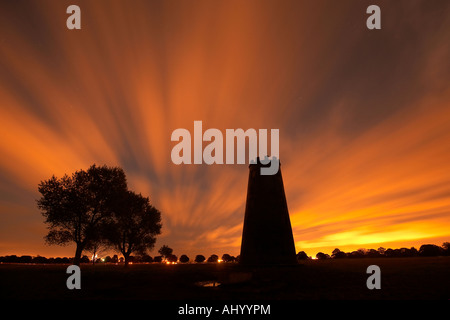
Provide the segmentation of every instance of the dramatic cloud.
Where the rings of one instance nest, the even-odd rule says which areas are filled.
[[[381,1],[382,30],[367,30],[367,1],[189,1],[80,1],[82,30],[67,30],[66,25],[68,3],[57,1],[25,1],[1,2],[0,10],[0,254],[74,255],[71,248],[45,247],[43,240],[46,230],[35,202],[38,197],[37,183],[54,175],[58,176],[97,164],[118,165],[124,168],[131,188],[148,196],[163,215],[163,232],[156,245],[168,244],[179,254],[239,254],[248,175],[247,165],[174,165],[171,161],[171,132],[179,127],[193,131],[193,121],[202,120],[204,128],[279,129],[281,165],[297,250],[304,250],[310,254],[323,250],[384,246],[416,246],[426,242],[439,243],[450,240],[450,42],[450,4],[446,1]]]

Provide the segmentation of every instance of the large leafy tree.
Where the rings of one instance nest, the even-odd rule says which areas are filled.
[[[137,253],[143,255],[153,248],[156,240],[156,235],[160,234],[161,230],[161,213],[154,207],[150,203],[149,198],[136,193],[129,191],[121,198],[117,199],[116,205],[116,209],[105,229],[105,236],[107,241],[123,254],[125,261],[125,267],[129,262],[131,253]]]
[[[100,229],[100,225],[109,219],[115,210],[117,200],[127,192],[127,185],[125,173],[120,167],[97,166],[93,164],[88,170],[77,171],[70,176],[66,175],[61,178],[53,176],[49,179],[39,183],[38,189],[41,194],[41,198],[37,200],[38,207],[45,218],[45,222],[48,226],[49,231],[45,238],[48,244],[65,245],[75,241],[76,248],[74,264],[79,264],[82,252],[94,239],[98,239],[98,233]]]

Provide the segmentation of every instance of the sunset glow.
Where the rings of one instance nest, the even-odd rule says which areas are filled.
[[[19,2],[3,1],[0,8],[0,255],[74,256],[74,247],[45,246],[43,238],[47,230],[36,204],[39,194],[36,186],[42,180],[87,168],[94,163],[124,168],[131,189],[150,197],[151,203],[161,211],[163,227],[152,256],[162,244],[168,244],[177,255],[186,254],[193,260],[196,254],[239,255],[248,177],[248,165],[174,165],[171,160],[171,132],[178,128],[192,129],[193,121],[202,120],[204,129],[278,128],[281,167],[297,252],[302,251],[314,256],[319,251],[330,254],[335,247],[345,251],[361,248],[418,247],[425,243],[441,244],[450,240],[450,41],[450,14],[431,5],[424,13],[416,2],[400,1],[385,3],[382,30],[369,31],[365,26],[367,4],[359,1],[204,1],[76,1],[82,9],[82,30],[66,29],[66,1]]]

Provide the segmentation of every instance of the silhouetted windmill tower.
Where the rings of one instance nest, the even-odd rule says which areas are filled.
[[[262,164],[258,158],[256,163],[249,164],[249,176],[245,214],[241,246],[240,259],[240,264],[253,265],[290,264],[297,263],[293,236],[284,188],[281,172],[281,167],[275,175],[260,175],[260,167],[270,167],[270,162],[266,165]]]

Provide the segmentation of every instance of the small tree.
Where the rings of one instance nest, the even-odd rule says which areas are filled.
[[[316,255],[316,258],[319,260],[324,260],[329,258],[331,257],[327,254],[320,252],[319,251]]]
[[[171,254],[172,256],[173,250],[173,249],[166,245],[164,245],[158,250],[158,254],[159,252],[163,257],[167,259]]]
[[[444,249],[436,245],[430,244],[425,244],[421,246],[419,250],[419,255],[422,256],[438,256],[442,254],[444,250]]]
[[[168,262],[177,262],[178,259],[176,255],[171,254],[167,256],[166,259]]]
[[[205,261],[207,259],[202,255],[198,255],[196,256],[194,261],[198,263],[201,263]]]
[[[148,254],[144,254],[144,255],[140,257],[141,262],[149,263],[153,262],[153,258],[149,255]]]
[[[450,255],[450,242],[444,242],[442,245],[444,255],[448,255],[446,256]]]
[[[189,258],[187,255],[184,254],[180,256],[179,260],[181,263],[185,263],[189,262],[190,259]]]
[[[232,260],[232,259],[231,255],[227,254],[223,254],[222,257],[222,261],[227,262],[231,262]]]
[[[346,253],[337,248],[333,250],[331,257],[335,259],[344,258],[347,256]]]
[[[216,263],[217,262],[219,257],[217,255],[213,254],[208,258],[207,262],[214,263]]]
[[[308,258],[308,256],[305,251],[299,251],[301,252],[297,253],[296,258],[297,256],[297,260],[307,260]]]

